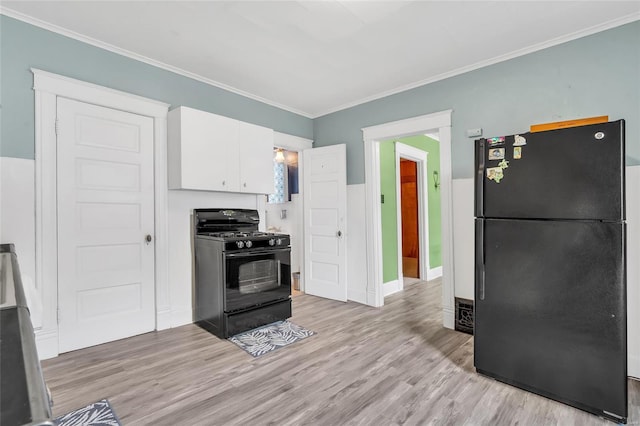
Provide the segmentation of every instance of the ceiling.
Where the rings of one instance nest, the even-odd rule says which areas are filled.
[[[611,1],[224,1],[2,1],[3,13],[247,96],[312,118],[585,35],[640,19],[640,0],[623,2]]]

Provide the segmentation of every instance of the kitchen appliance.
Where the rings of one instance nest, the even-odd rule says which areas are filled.
[[[286,234],[258,232],[259,216],[256,210],[220,209],[195,209],[193,213],[195,271],[194,306],[194,322],[219,337],[224,338],[267,324],[291,317],[291,299],[290,237]]]
[[[13,244],[0,244],[0,407],[0,425],[54,426],[56,423],[52,417],[51,403],[43,376],[37,351],[35,337],[19,268],[18,261]]]
[[[556,400],[618,422],[627,423],[627,362],[624,143],[624,120],[557,130],[476,140],[475,158],[475,260],[474,365],[479,373]]]

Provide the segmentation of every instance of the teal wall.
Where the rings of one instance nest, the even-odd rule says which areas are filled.
[[[398,279],[398,260],[396,182],[395,141],[423,150],[428,153],[427,160],[427,173],[425,184],[427,188],[429,228],[429,267],[434,268],[442,265],[441,254],[441,214],[440,189],[435,188],[433,178],[433,171],[440,172],[439,155],[439,142],[423,135],[408,137],[381,142],[380,147],[381,191],[386,201],[381,205],[383,275],[383,283]]]
[[[278,131],[316,140],[314,146],[347,143],[347,182],[351,184],[364,183],[364,155],[361,128],[452,108],[452,161],[454,178],[472,178],[473,141],[465,136],[465,129],[483,127],[485,137],[526,131],[531,124],[600,115],[609,115],[611,119],[625,118],[627,122],[627,165],[640,165],[640,22],[636,22],[410,90],[311,120],[295,114],[51,32],[0,14],[0,156],[34,158],[34,102],[31,67],[37,68],[169,103],[173,106],[184,105],[273,128]]]
[[[281,132],[313,139],[313,125],[311,119],[179,75],[66,37],[5,16],[0,14],[0,97],[1,109],[0,156],[34,159],[34,100],[32,67],[169,103],[173,107],[183,105],[275,129]]]
[[[343,143],[347,143],[347,179],[349,184],[364,183],[364,154],[361,128],[444,110],[452,109],[452,165],[454,178],[469,178],[473,176],[473,139],[466,137],[466,129],[483,127],[485,137],[525,132],[532,124],[603,115],[609,115],[611,120],[626,118],[627,165],[640,165],[640,20],[632,23],[453,77],[327,115],[314,120],[314,147]]]

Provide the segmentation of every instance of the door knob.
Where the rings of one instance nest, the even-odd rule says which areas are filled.
[[[152,236],[149,234],[147,234],[145,238],[145,241],[148,245],[152,240]]]
[[[342,235],[342,233],[339,229],[336,234],[339,239]]]

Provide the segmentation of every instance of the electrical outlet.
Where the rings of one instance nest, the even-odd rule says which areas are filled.
[[[475,129],[467,129],[466,131],[467,137],[471,138],[474,137],[478,137],[482,136],[482,128],[477,128]]]
[[[384,201],[384,194],[381,194],[381,202],[383,205]]]

